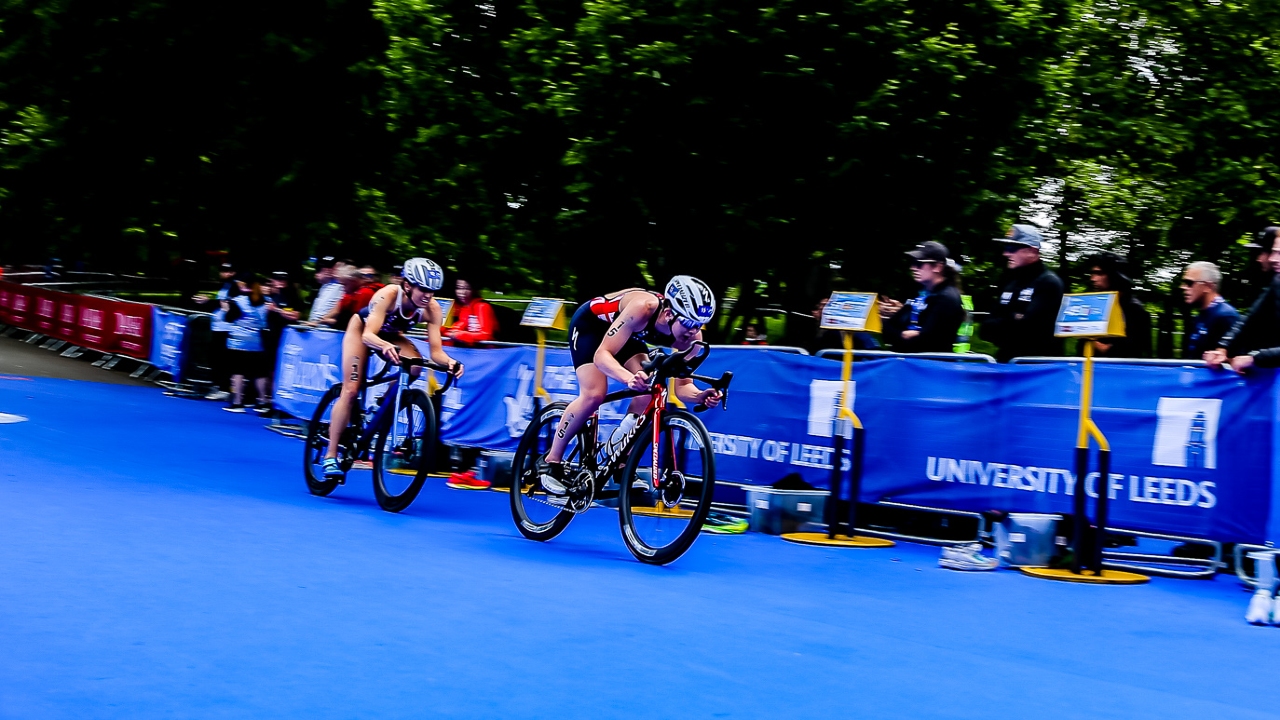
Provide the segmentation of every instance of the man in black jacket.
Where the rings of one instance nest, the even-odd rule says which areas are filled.
[[[982,324],[982,338],[998,346],[997,359],[1002,363],[1019,356],[1061,356],[1062,341],[1054,337],[1055,321],[1062,302],[1064,287],[1060,278],[1044,264],[1039,255],[1043,240],[1038,230],[1031,225],[1017,224],[1012,226],[1007,237],[994,240],[1005,245],[1004,252],[1009,269],[1006,282],[997,304]]]
[[[1210,367],[1217,368],[1229,361],[1230,367],[1238,372],[1244,372],[1253,366],[1268,367],[1280,366],[1280,275],[1275,275],[1267,288],[1253,304],[1248,315],[1241,318],[1221,340],[1218,348],[1205,353],[1204,359]],[[1271,226],[1259,233],[1260,252],[1257,260],[1275,274],[1280,270],[1280,252],[1276,251],[1275,241],[1280,227]]]
[[[914,278],[923,288],[919,295],[905,303],[883,298],[880,307],[881,317],[886,321],[882,336],[896,352],[905,353],[928,352],[953,353],[958,331],[967,316],[958,286],[959,267],[950,259],[948,249],[939,242],[928,241],[905,253],[913,259],[912,270]]]

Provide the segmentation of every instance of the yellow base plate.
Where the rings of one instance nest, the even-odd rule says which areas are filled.
[[[668,518],[687,519],[693,517],[693,512],[679,507],[673,508],[668,508],[660,505],[654,507],[632,508],[632,515],[636,516]]]
[[[1151,578],[1141,574],[1123,571],[1111,570],[1102,570],[1100,575],[1088,570],[1082,570],[1080,574],[1075,574],[1070,569],[1054,568],[1019,568],[1024,574],[1034,577],[1058,581],[1095,584],[1126,584],[1130,585],[1146,583]]]
[[[833,538],[829,538],[826,533],[812,532],[804,533],[788,533],[780,536],[785,541],[811,546],[830,547],[867,548],[886,548],[895,546],[895,542],[881,538],[861,536],[851,536],[838,535]]]
[[[404,475],[411,476],[416,475],[417,471],[410,469],[398,469],[389,469],[388,472],[392,474],[400,475]]]

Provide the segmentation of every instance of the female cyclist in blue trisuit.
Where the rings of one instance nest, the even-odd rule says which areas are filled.
[[[420,358],[421,354],[404,334],[421,321],[427,323],[431,361],[450,368],[455,377],[461,377],[464,368],[443,351],[440,331],[443,321],[442,310],[433,295],[442,286],[443,272],[439,265],[425,258],[413,258],[405,263],[403,269],[404,285],[387,285],[374,295],[368,306],[350,318],[343,341],[343,381],[341,394],[335,402],[331,414],[329,444],[323,464],[325,478],[341,478],[344,474],[337,460],[338,446],[342,432],[349,422],[351,405],[355,400],[365,379],[369,349],[376,351],[390,364],[398,364],[401,357]],[[414,377],[421,368],[413,368]]]

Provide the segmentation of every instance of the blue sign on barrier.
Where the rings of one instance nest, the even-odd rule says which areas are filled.
[[[857,363],[855,368],[856,410],[867,430],[862,500],[893,500],[949,509],[1069,513],[1076,490],[1110,492],[1113,526],[1230,541],[1280,540],[1280,500],[1271,490],[1280,468],[1272,464],[1280,425],[1276,420],[1277,396],[1274,373],[1260,372],[1249,378],[1192,367],[1099,365],[1096,369],[1094,417],[1113,444],[1112,474],[1104,481],[1091,474],[1080,483],[1072,470],[1081,373],[1079,364],[1003,365],[942,362],[898,357]],[[838,362],[793,354],[714,351],[699,372],[712,376],[734,370],[729,410],[700,414],[712,435],[719,479],[764,486],[794,471],[819,488],[829,485],[835,412],[842,387]],[[441,432],[448,443],[513,451],[533,412],[534,347],[491,349],[449,348],[468,368],[461,383],[444,397]],[[329,385],[339,381],[340,334],[289,329],[282,340],[276,403],[295,416],[306,417]],[[577,395],[576,377],[565,349],[548,349],[543,384],[555,400],[570,400]],[[622,401],[600,411],[607,433],[626,408]]]
[[[181,381],[182,346],[187,324],[187,315],[167,311],[153,305],[152,310],[152,346],[150,351],[149,362],[159,370],[170,373],[175,381]]]

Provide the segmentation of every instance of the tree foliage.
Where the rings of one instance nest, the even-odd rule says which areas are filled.
[[[967,285],[984,295],[998,272],[992,237],[1017,219],[1039,222],[1060,241],[1057,260],[1069,266],[1086,250],[1108,246],[1131,254],[1150,288],[1162,288],[1178,263],[1204,257],[1241,270],[1240,237],[1275,219],[1278,61],[1267,45],[1280,22],[1274,3],[1256,0],[774,0],[761,7],[715,0],[601,0],[563,4],[544,0],[315,0],[303,8],[232,3],[205,7],[154,0],[5,0],[0,6],[0,245],[7,255],[56,253],[101,264],[153,266],[211,249],[293,260],[325,247],[380,261],[420,251],[481,276],[485,286],[579,297],[691,271],[737,299],[737,315],[771,303],[804,312],[835,284],[900,294],[910,290],[901,252],[926,239],[939,239],[968,260]]]

